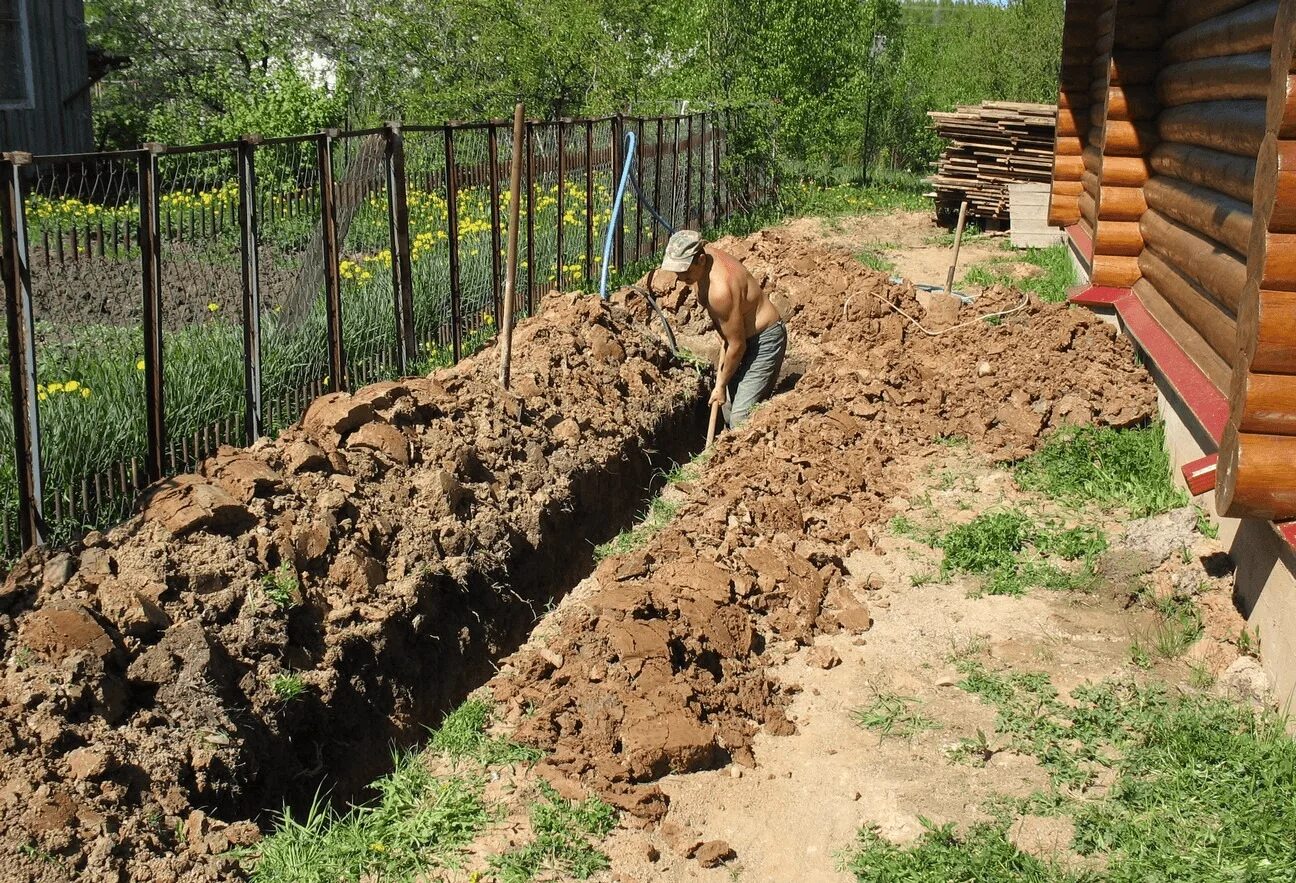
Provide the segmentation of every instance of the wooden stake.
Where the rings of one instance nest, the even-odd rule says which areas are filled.
[[[509,388],[516,277],[517,273],[517,252],[520,209],[521,169],[523,158],[524,124],[524,106],[520,102],[516,105],[514,118],[510,186],[509,225],[507,241],[506,274],[503,296],[503,315],[501,319],[501,352],[500,383],[505,390]]]
[[[945,289],[947,294],[953,294],[953,288],[965,224],[968,207],[968,199],[963,199],[961,206],[956,231],[951,267],[948,272]]]

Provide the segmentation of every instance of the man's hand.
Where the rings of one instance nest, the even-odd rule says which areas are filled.
[[[726,399],[726,386],[719,385],[714,388],[708,403],[711,406],[724,406]]]

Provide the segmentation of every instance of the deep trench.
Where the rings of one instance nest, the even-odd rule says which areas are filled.
[[[326,704],[319,698],[292,704],[278,734],[258,733],[264,743],[254,748],[262,759],[260,782],[250,782],[235,805],[211,807],[215,814],[230,820],[251,818],[269,828],[286,805],[297,818],[322,794],[338,809],[373,797],[369,784],[392,769],[394,749],[414,748],[426,741],[429,729],[491,678],[499,662],[526,641],[539,616],[594,571],[594,548],[635,523],[661,486],[665,472],[702,451],[708,415],[705,399],[710,384],[703,382],[698,397],[663,415],[655,431],[629,440],[621,458],[572,475],[575,506],[545,512],[537,544],[515,536],[505,583],[474,569],[467,584],[430,593],[415,614],[386,621],[381,642],[352,644],[337,670],[344,683]],[[318,622],[303,620],[288,627],[318,635]]]

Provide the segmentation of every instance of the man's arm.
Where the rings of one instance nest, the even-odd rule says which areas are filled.
[[[726,291],[723,296],[712,295],[711,303],[721,319],[717,323],[717,329],[724,341],[724,347],[710,404],[724,404],[727,386],[741,365],[746,349],[745,327],[741,310],[741,300]]]

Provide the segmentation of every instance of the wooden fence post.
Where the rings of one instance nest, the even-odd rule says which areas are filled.
[[[391,248],[395,323],[396,327],[396,362],[399,373],[406,374],[417,353],[413,312],[412,269],[406,163],[403,133],[398,123],[390,122],[385,126],[386,146],[386,169],[389,216],[389,237]]]
[[[26,224],[22,193],[21,169],[32,161],[28,153],[5,153],[0,160],[0,188],[0,231],[3,235],[3,261],[9,373],[14,434],[14,450],[19,502],[18,516],[21,542],[24,550],[43,542],[42,498],[43,494],[34,334]]]
[[[452,325],[452,341],[453,359],[456,364],[462,359],[462,337],[463,325],[459,257],[458,176],[454,150],[454,127],[448,123],[444,128],[444,147],[447,218],[447,233]]]
[[[244,437],[249,445],[262,435],[263,400],[263,384],[262,379],[259,268],[259,226],[255,161],[256,148],[260,140],[259,135],[245,135],[239,139],[236,155],[239,204],[240,243],[242,283],[244,349]]]
[[[146,429],[148,445],[146,471],[150,482],[159,481],[165,473],[164,458],[166,443],[164,400],[163,344],[162,336],[160,195],[158,191],[158,157],[165,149],[159,144],[146,144],[139,154],[139,202],[140,220],[139,243],[141,252],[146,409]]]
[[[557,151],[558,155],[557,169],[558,181],[556,196],[557,223],[555,289],[559,291],[564,291],[564,255],[566,200],[565,185],[567,177],[566,120],[560,118],[556,124]]]
[[[336,128],[321,132],[317,137],[317,152],[318,174],[321,198],[320,205],[325,284],[329,369],[330,373],[326,387],[330,392],[348,389],[345,371],[345,357],[342,332],[342,313],[340,267],[340,250],[337,237],[336,194],[333,172],[333,147],[337,132]]]

